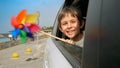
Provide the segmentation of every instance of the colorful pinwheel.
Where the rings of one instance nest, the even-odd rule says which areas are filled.
[[[28,37],[34,40],[33,32],[34,33],[38,32],[42,29],[36,24],[37,19],[39,18],[39,14],[37,13],[29,14],[28,15],[26,10],[22,10],[22,12],[21,10],[17,16],[12,16],[11,19],[11,24],[14,28],[13,32],[12,30],[11,33],[11,34],[13,38],[18,38],[16,37],[20,36],[21,43],[25,43],[27,39],[27,37]]]

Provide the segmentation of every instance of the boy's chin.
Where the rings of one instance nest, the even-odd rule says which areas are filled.
[[[71,39],[75,37],[71,35],[70,35],[67,36]]]

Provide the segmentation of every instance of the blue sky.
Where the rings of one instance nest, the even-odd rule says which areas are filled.
[[[40,25],[41,27],[46,26],[53,26],[55,18],[57,14],[57,13],[62,5],[64,1],[65,0],[0,0],[0,33],[5,33],[14,29],[15,28],[11,26],[11,22],[10,20],[13,15],[17,15],[22,9],[26,9],[28,14],[37,12],[38,10],[40,13],[40,20],[39,18],[40,22]]]

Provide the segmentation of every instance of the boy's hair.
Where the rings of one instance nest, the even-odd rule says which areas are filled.
[[[58,27],[62,27],[59,25],[61,25],[60,22],[61,24],[61,20],[64,16],[65,17],[66,14],[69,13],[74,17],[76,16],[81,24],[82,24],[82,20],[83,20],[81,11],[77,9],[74,7],[64,7],[62,10],[62,12],[61,10],[58,16]],[[83,31],[83,30],[82,29],[82,31]]]

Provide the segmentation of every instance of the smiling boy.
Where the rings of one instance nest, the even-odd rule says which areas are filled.
[[[81,47],[83,47],[83,42],[84,36],[83,38],[84,34],[83,36],[83,30],[82,30],[84,26],[84,23],[81,12],[76,9],[77,8],[71,7],[65,7],[60,13],[58,17],[58,20],[59,24],[58,25],[61,32],[67,36],[70,40],[67,41],[72,42],[73,40],[76,44],[77,45]]]

